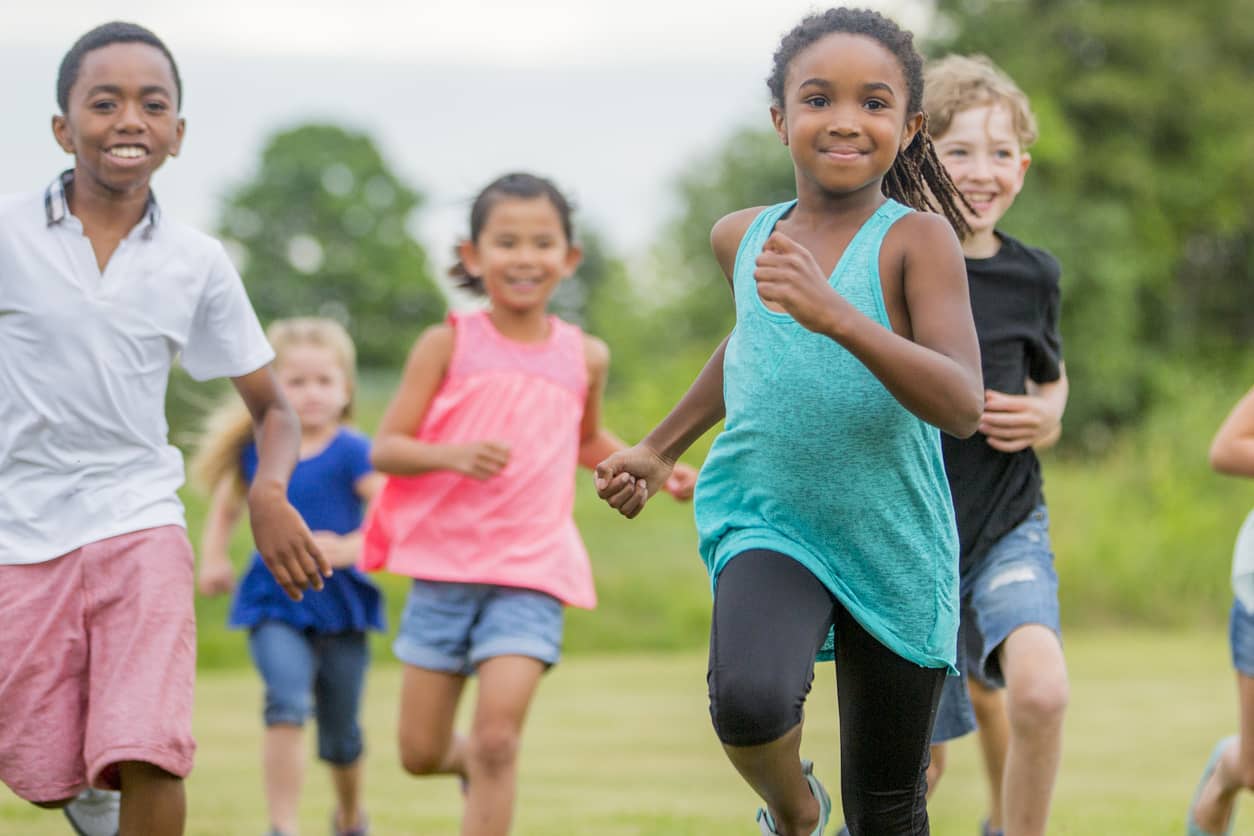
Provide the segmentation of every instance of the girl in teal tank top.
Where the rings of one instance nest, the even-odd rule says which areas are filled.
[[[804,329],[791,315],[770,310],[755,291],[754,266],[777,222],[796,205],[796,200],[763,210],[751,223],[739,246],[732,278],[738,317],[724,357],[725,425],[703,466],[694,501],[701,554],[713,580],[731,558],[750,549],[768,549],[793,557],[813,573],[869,632],[900,656],[925,667],[953,665],[957,624],[957,534],[937,429],[907,411],[857,357],[826,336]],[[829,280],[846,301],[873,322],[889,329],[878,267],[882,241],[893,224],[912,210],[888,199],[861,225]],[[830,635],[820,658],[833,658]]]
[[[967,437],[975,431],[984,405],[980,362],[957,231],[965,230],[956,192],[937,159],[922,116],[922,62],[908,33],[874,11],[834,9],[804,19],[780,44],[770,79],[773,125],[793,158],[797,200],[733,212],[713,226],[711,244],[735,296],[736,325],[677,406],[640,444],[607,458],[597,469],[597,493],[621,513],[632,518],[665,482],[675,461],[705,430],[726,419],[698,480],[696,514],[701,550],[714,588],[709,677],[712,722],[730,760],[765,802],[757,821],[763,834],[822,834],[832,806],[810,763],[799,760],[803,708],[816,656],[835,657],[841,722],[842,807],[851,836],[928,833],[924,781],[932,723],[941,685],[956,660],[958,540],[938,432]]]

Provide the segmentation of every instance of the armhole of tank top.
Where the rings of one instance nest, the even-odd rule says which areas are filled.
[[[891,330],[891,321],[888,314],[884,298],[883,285],[880,266],[884,242],[895,224],[915,210],[890,198],[891,204],[886,204],[888,217],[883,221],[883,231],[878,237],[872,252],[868,256],[872,270],[868,271],[871,293],[874,300],[881,325]]]
[[[779,219],[796,201],[790,200],[764,208],[753,220],[748,227],[739,242],[733,264],[732,286],[738,302],[747,290],[740,287],[740,281],[742,274],[741,264],[747,250],[755,246],[759,248],[764,241],[760,242],[764,225],[772,229]]]
[[[474,321],[481,315],[478,311],[452,314],[448,317],[448,321],[454,332],[454,340],[453,347],[444,376],[444,382],[455,379],[461,376],[463,371],[463,358],[470,331],[475,327]]]
[[[554,317],[555,327],[561,328],[571,346],[570,350],[575,361],[578,375],[582,385],[583,398],[585,401],[590,383],[590,378],[587,366],[587,355],[585,345],[585,333],[579,325]]]

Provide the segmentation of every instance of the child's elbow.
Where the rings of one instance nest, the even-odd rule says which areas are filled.
[[[965,393],[959,402],[955,403],[951,414],[950,425],[942,428],[949,434],[957,438],[964,439],[973,435],[979,427],[984,409],[984,392],[982,388]]]
[[[389,474],[393,466],[393,458],[390,454],[390,445],[387,440],[380,440],[370,447],[369,460],[371,465],[374,470],[380,473]]]

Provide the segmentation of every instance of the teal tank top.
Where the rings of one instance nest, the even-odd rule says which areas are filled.
[[[737,318],[724,358],[725,423],[702,468],[694,497],[700,552],[715,585],[721,569],[737,555],[752,549],[772,549],[801,563],[821,581],[860,624],[894,653],[921,666],[954,670],[957,626],[958,541],[952,501],[943,465],[939,430],[908,412],[860,361],[832,339],[806,330],[789,315],[772,311],[761,301],[753,275],[756,259],[778,220],[796,204],[794,200],[765,209],[748,228],[736,255],[733,280]],[[862,225],[841,257],[829,281],[856,309],[888,329],[878,264],[882,241],[893,223],[913,210],[889,199]],[[832,659],[833,639],[830,635],[818,659]]]

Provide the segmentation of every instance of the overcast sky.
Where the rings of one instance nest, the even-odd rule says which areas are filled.
[[[444,253],[465,224],[466,203],[482,185],[503,171],[520,168],[551,176],[577,199],[586,218],[627,254],[644,250],[674,209],[672,185],[678,175],[743,124],[767,124],[764,78],[780,36],[818,4],[793,0],[549,0],[380,0],[269,2],[250,0],[109,2],[86,0],[32,3],[0,0],[0,77],[6,78],[6,129],[0,136],[0,193],[37,188],[68,163],[49,135],[56,67],[63,52],[84,31],[108,19],[134,20],[156,31],[174,51],[184,79],[189,136],[182,155],[157,174],[156,189],[165,206],[196,226],[213,227],[224,191],[249,176],[269,134],[313,118],[370,131],[397,172],[427,195],[427,207],[419,217],[418,234],[434,254]],[[866,0],[917,32],[931,24],[926,3],[919,0]]]

